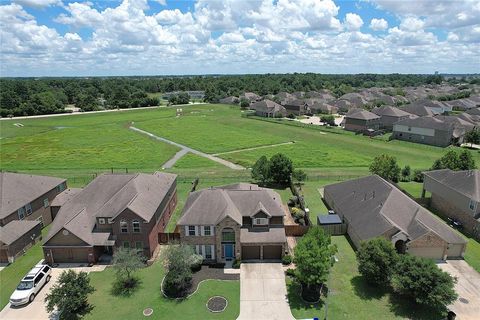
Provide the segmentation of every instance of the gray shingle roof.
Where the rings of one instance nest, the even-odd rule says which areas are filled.
[[[98,177],[61,207],[54,220],[45,241],[46,242],[64,228],[72,233],[82,240],[91,245],[100,244],[108,234],[102,234],[92,233],[97,217],[111,218],[113,219],[127,208],[146,221],[150,221],[161,202],[176,179],[176,175],[157,172],[153,174],[105,174]]]
[[[442,184],[447,186],[468,197],[476,201],[480,202],[480,170],[475,170],[453,171],[449,169],[443,169],[441,170],[437,170],[424,172],[425,175],[433,179]]]
[[[377,115],[373,113],[363,109],[352,109],[346,114],[345,118],[355,119],[366,120],[370,120],[379,119],[381,118]]]
[[[271,189],[261,188],[256,185],[246,184],[236,184],[200,190],[190,194],[184,207],[182,215],[177,224],[180,225],[214,225],[218,223],[228,216],[242,226],[242,216],[248,217],[256,213],[260,210],[271,216],[284,216],[285,212],[282,204],[280,195]]]
[[[13,220],[4,226],[0,228],[0,241],[7,245],[11,244],[17,240],[22,236],[40,224],[40,221],[32,220],[34,221],[26,220]],[[40,235],[35,235],[38,236]]]
[[[410,118],[398,121],[396,124],[401,125],[412,127],[433,129],[441,131],[448,131],[453,130],[453,123],[446,123],[441,119],[434,117],[425,116],[427,117]]]
[[[400,117],[404,117],[412,115],[411,114],[405,111],[395,107],[391,106],[381,106],[383,107],[378,107],[373,109],[372,112],[377,115],[382,116]]]
[[[271,112],[277,112],[286,111],[284,107],[271,100],[265,99],[267,100],[263,100],[253,103],[250,107],[251,109],[255,109],[256,111]]]
[[[52,206],[61,206],[70,200],[82,190],[81,188],[68,188],[56,196],[54,200],[49,204]]]
[[[285,243],[286,239],[285,228],[271,228],[267,231],[260,231],[256,232],[255,230],[250,230],[243,227],[240,231],[240,241],[242,244],[251,243],[251,244],[256,243],[268,244],[269,243]]]
[[[350,226],[361,240],[366,240],[381,235],[390,230],[403,231],[411,241],[431,231],[436,233],[448,243],[467,243],[464,239],[442,221],[427,210],[411,199],[390,183],[376,175],[361,178],[326,186],[324,192],[333,198],[333,205],[337,213],[347,218]]]
[[[4,218],[22,207],[43,195],[62,183],[66,181],[65,179],[53,177],[15,173],[5,172],[0,172],[0,218]]]

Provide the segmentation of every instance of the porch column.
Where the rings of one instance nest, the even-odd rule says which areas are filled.
[[[263,260],[263,245],[260,245],[260,259]]]

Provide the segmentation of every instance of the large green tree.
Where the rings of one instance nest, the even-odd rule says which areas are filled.
[[[380,176],[385,179],[395,182],[399,182],[400,168],[398,165],[395,157],[385,154],[381,154],[383,155],[376,156],[370,166],[369,169],[372,174],[376,174]]]
[[[294,250],[294,262],[296,266],[296,279],[311,292],[315,292],[319,287],[319,286],[327,281],[328,275],[333,264],[333,257],[337,250],[336,246],[331,244],[330,235],[324,232],[322,228],[318,226],[313,226],[308,231],[298,242]]]
[[[141,250],[124,248],[121,247],[116,250],[113,256],[113,267],[116,273],[116,280],[114,286],[116,293],[128,293],[136,287],[138,283],[138,279],[133,275],[137,270],[145,266],[145,257]]]
[[[400,255],[400,260],[397,264],[391,281],[394,291],[402,295],[413,299],[416,303],[431,307],[436,307],[442,310],[457,299],[457,295],[454,289],[456,279],[451,276],[447,273],[439,269],[432,260],[409,255]]]
[[[58,280],[46,295],[45,301],[46,303],[46,310],[50,313],[58,309],[60,320],[75,320],[89,313],[94,307],[88,303],[88,295],[96,290],[90,285],[90,280],[86,272],[81,272],[77,273],[71,270],[61,272]]]
[[[398,261],[398,255],[391,243],[391,242],[383,238],[376,238],[362,243],[356,254],[358,265],[358,269],[368,282],[373,284],[386,286],[390,283],[390,279],[395,269],[396,264]]]
[[[286,185],[290,183],[293,170],[293,165],[291,160],[283,154],[279,153],[270,158],[270,177],[273,183],[280,185]]]
[[[470,144],[472,148],[473,144],[480,144],[480,130],[476,128],[475,129],[470,131],[465,134],[465,141],[466,143],[470,143]]]
[[[163,254],[163,260],[167,269],[167,273],[163,282],[163,289],[165,294],[170,297],[181,297],[186,295],[191,286],[192,274],[191,268],[197,261],[196,256],[191,246],[183,244],[176,245],[170,245],[165,248]]]
[[[450,150],[444,155],[435,161],[432,166],[432,170],[446,169],[455,170],[471,170],[476,168],[476,165],[471,153],[469,150],[464,150],[459,153],[454,150]]]
[[[263,184],[267,183],[270,177],[270,163],[266,156],[261,156],[255,163],[252,168],[252,170],[251,175],[254,180],[259,181]]]

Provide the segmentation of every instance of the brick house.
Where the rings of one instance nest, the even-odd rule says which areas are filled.
[[[288,100],[283,103],[283,106],[286,110],[287,114],[293,114],[297,116],[299,116],[311,113],[311,111],[307,104],[304,100],[299,99],[296,99],[292,100]]]
[[[380,128],[382,128],[391,131],[393,130],[393,124],[399,121],[407,119],[415,116],[405,111],[395,107],[389,106],[378,107],[373,109],[372,112],[380,117]]]
[[[286,239],[283,219],[286,213],[280,195],[271,189],[262,188],[252,184],[241,183],[219,187],[214,187],[194,192],[189,195],[181,216],[177,224],[181,242],[192,246],[197,254],[201,254],[207,262],[223,262],[235,259],[248,260],[276,260],[281,259],[285,251]]]
[[[380,126],[380,117],[373,113],[363,109],[352,109],[345,115],[344,122],[344,129],[349,131],[360,132],[364,132],[369,129],[378,130]]]
[[[105,174],[98,177],[62,205],[57,213],[51,228],[44,242],[43,250],[46,261],[51,264],[65,262],[81,262],[96,263],[103,254],[110,255],[117,247],[135,248],[143,251],[144,255],[148,258],[152,256],[158,244],[158,233],[163,232],[175,208],[177,200],[176,189],[176,175],[157,172],[153,174]]]
[[[271,100],[267,99],[255,102],[250,105],[250,109],[251,109],[255,110],[255,114],[262,117],[269,117],[273,118],[280,117],[284,117],[288,114],[287,113],[286,109],[282,106]]]
[[[423,193],[424,198],[426,190],[431,193],[430,206],[445,218],[450,218],[462,223],[464,229],[474,236],[476,239],[480,240],[480,170],[453,171],[446,169],[424,172]]]
[[[384,237],[392,242],[399,253],[409,253],[416,256],[439,260],[463,258],[467,241],[437,217],[410,198],[393,185],[377,175],[365,177],[329,185],[324,188],[324,200],[343,220],[347,225],[347,232],[354,245],[358,248],[361,242],[380,236]]]
[[[0,262],[11,262],[27,248],[34,244],[41,237],[41,228],[46,225],[50,224],[52,220],[50,204],[66,187],[66,180],[60,178],[5,172],[0,172],[0,221],[1,233],[0,240],[1,244],[0,257]]]

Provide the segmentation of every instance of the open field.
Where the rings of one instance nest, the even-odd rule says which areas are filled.
[[[299,292],[300,288],[288,279],[287,282],[288,296],[292,313],[297,319],[311,318],[316,317],[323,320],[325,316],[325,303],[328,304],[328,318],[337,320],[346,319],[382,319],[386,320],[393,319],[399,319],[436,320],[441,319],[435,314],[431,313],[427,310],[419,310],[418,306],[413,305],[401,299],[387,291],[368,285],[360,275],[357,269],[357,263],[354,251],[347,240],[345,236],[336,236],[332,238],[332,243],[337,245],[338,249],[337,257],[339,261],[333,266],[328,283],[329,291],[329,295],[326,301],[322,300],[319,304],[308,304],[302,301]]]
[[[87,320],[92,319],[135,319],[146,318],[141,314],[145,308],[152,308],[154,311],[152,319],[236,319],[239,313],[240,295],[240,285],[239,281],[208,280],[200,283],[198,291],[192,296],[185,300],[172,300],[164,298],[161,293],[160,285],[165,272],[161,262],[156,262],[152,266],[141,269],[136,273],[141,281],[140,287],[130,297],[115,296],[111,294],[112,283],[115,278],[114,269],[108,268],[101,272],[90,273],[91,284],[95,287],[96,291],[90,295],[90,300],[94,307],[93,312],[83,318]],[[205,306],[209,298],[215,295],[224,296],[228,301],[228,306],[224,312],[216,314],[209,311]]]

